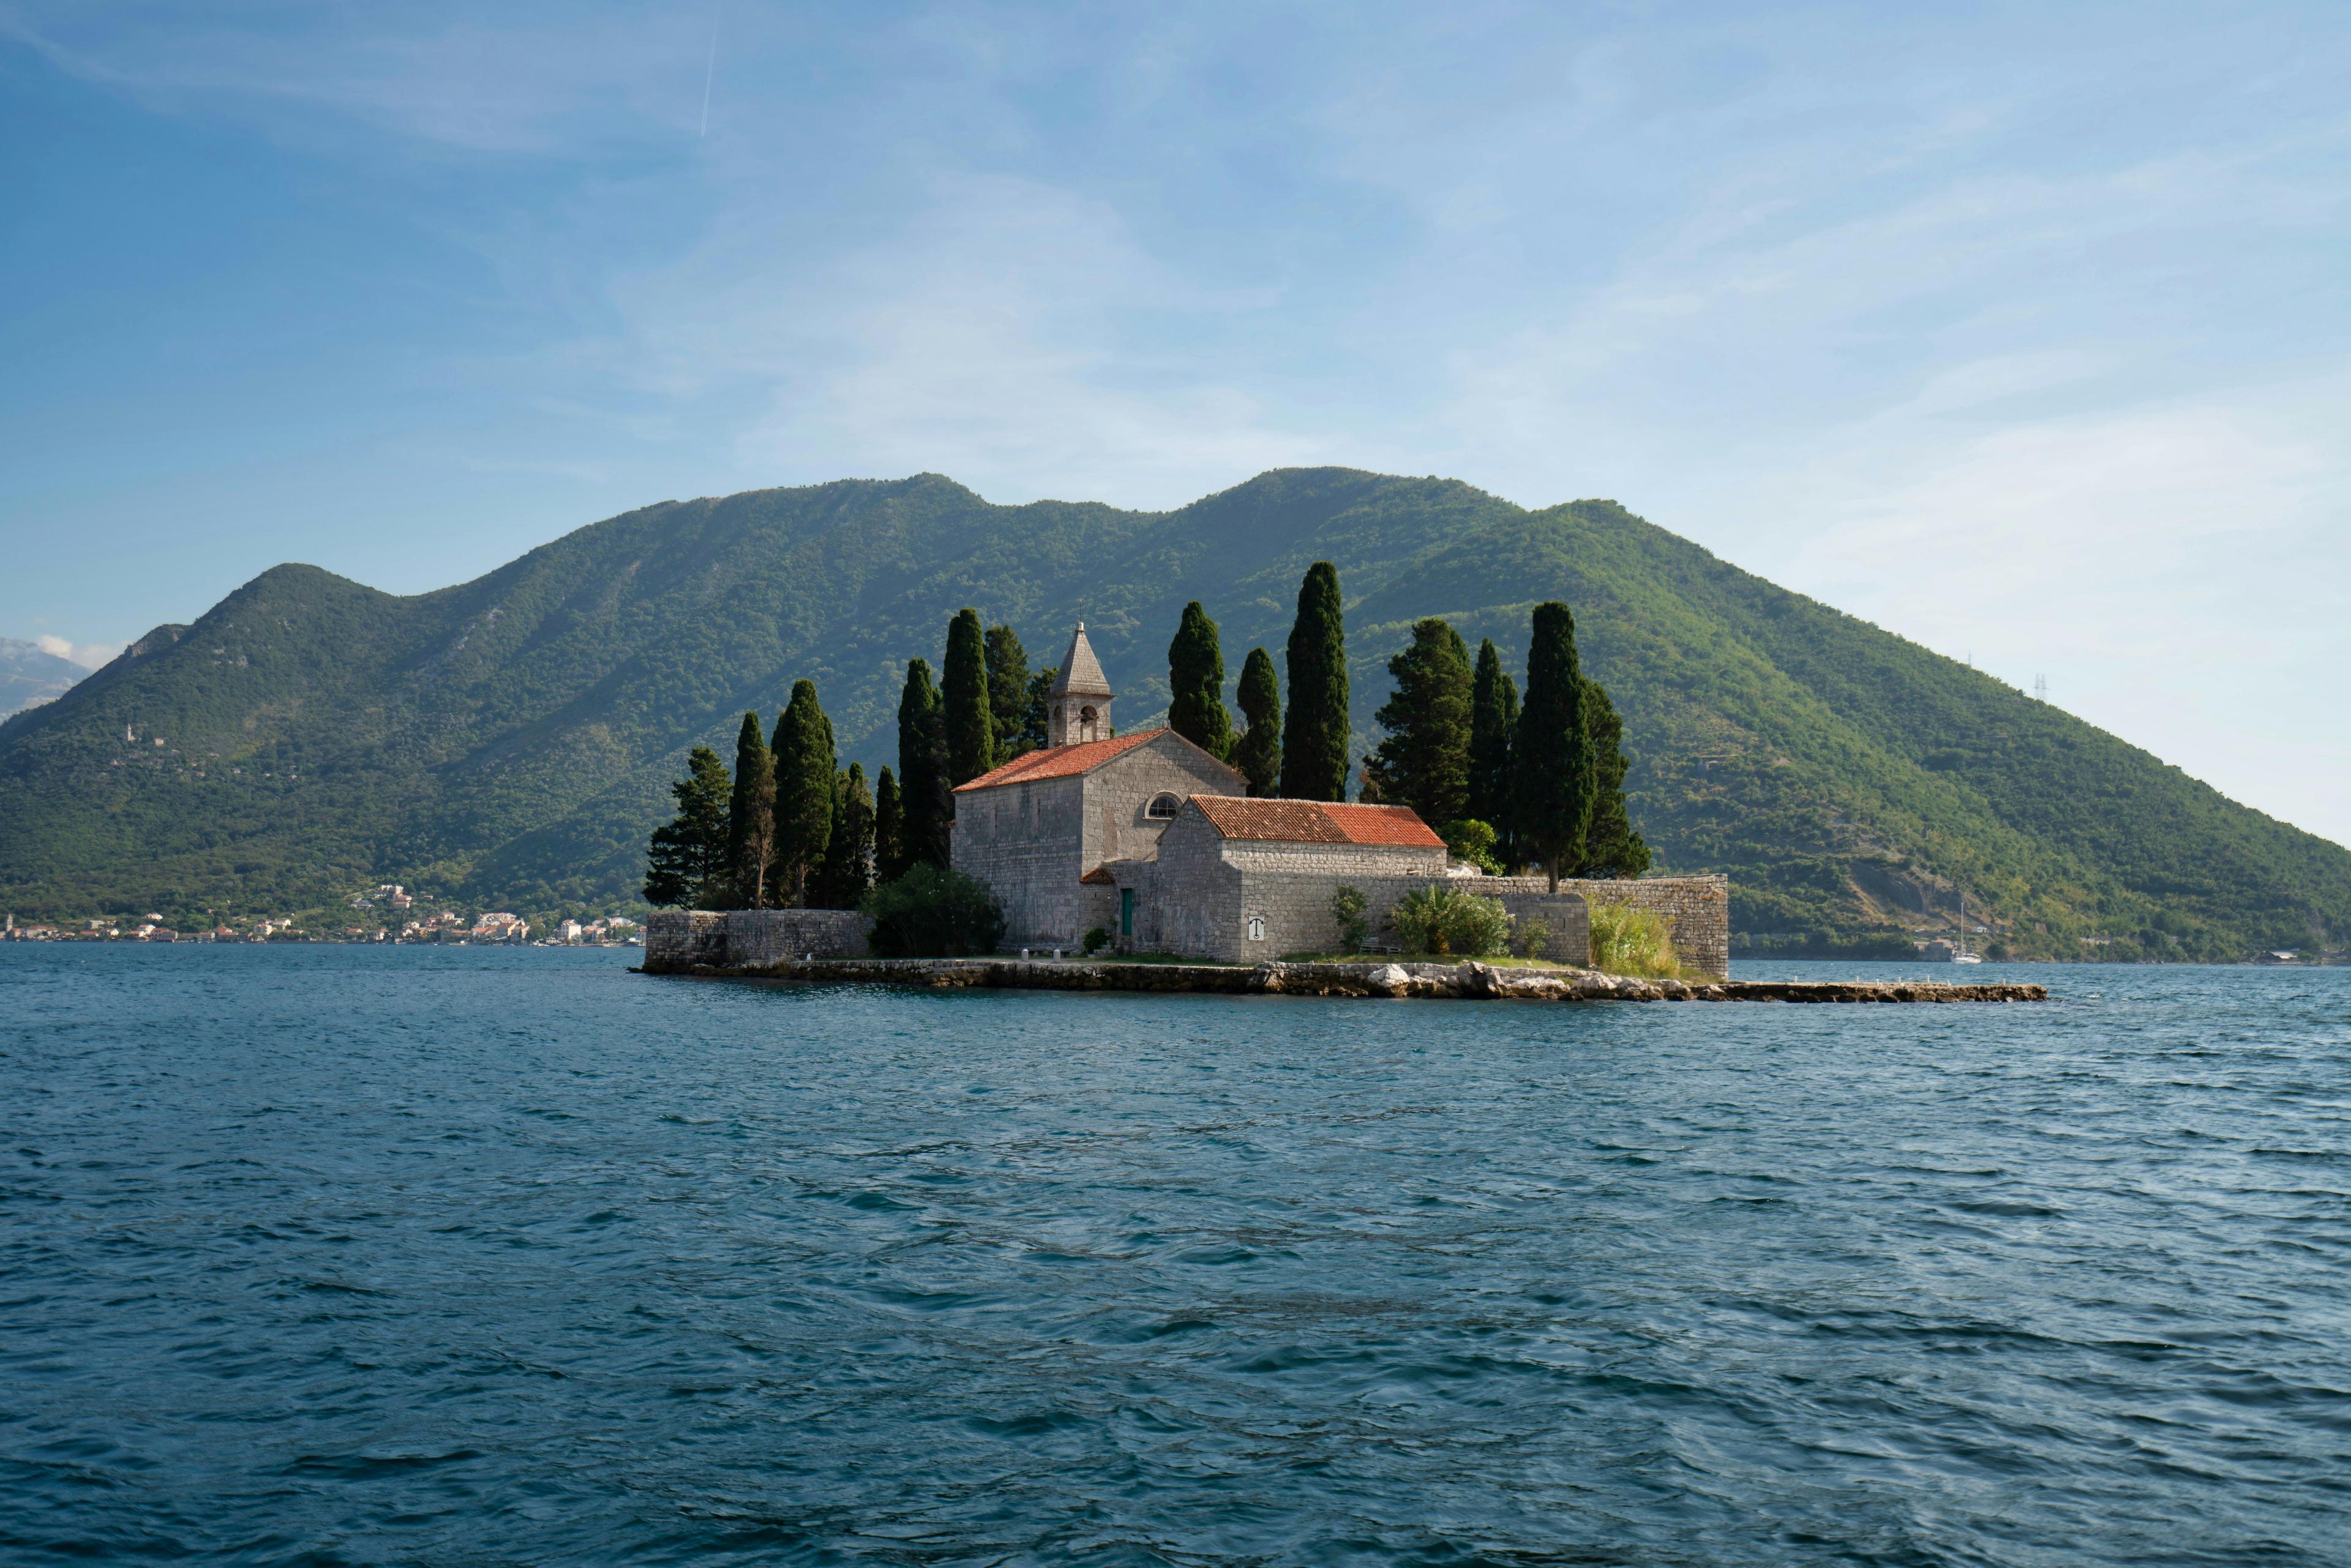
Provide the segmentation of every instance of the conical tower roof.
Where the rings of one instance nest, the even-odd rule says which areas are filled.
[[[1058,668],[1050,695],[1107,698],[1114,695],[1086,635],[1084,624],[1081,622],[1077,625],[1071,643]]]

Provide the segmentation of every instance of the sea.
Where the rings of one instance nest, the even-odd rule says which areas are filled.
[[[14,944],[0,947],[0,1562],[464,1564],[2341,1564],[2351,1562],[2351,969],[1988,965],[1961,977],[2044,982],[2045,1005],[1565,1005],[790,988],[639,977],[630,950]],[[1924,966],[1742,964],[1755,977],[1929,976]]]

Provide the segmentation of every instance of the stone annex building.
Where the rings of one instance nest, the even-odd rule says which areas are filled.
[[[1588,905],[1633,904],[1667,915],[1681,959],[1695,970],[1728,975],[1728,883],[1721,877],[1649,878],[1635,882],[1564,882],[1553,895],[1543,877],[1493,878],[1449,862],[1442,840],[1407,807],[1249,798],[1238,772],[1166,727],[1117,736],[1111,722],[1114,695],[1080,622],[1061,664],[1048,703],[1048,744],[956,789],[952,865],[987,884],[1005,908],[1007,948],[1075,949],[1091,928],[1111,931],[1117,949],[1243,963],[1337,949],[1340,936],[1331,902],[1343,884],[1364,892],[1374,934],[1397,899],[1436,879],[1474,878],[1468,890],[1500,899],[1518,920],[1539,919],[1553,935],[1553,956],[1588,962]]]

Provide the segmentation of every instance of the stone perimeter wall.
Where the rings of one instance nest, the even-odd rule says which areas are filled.
[[[1625,881],[1561,880],[1561,894],[1575,894],[1591,905],[1629,906],[1652,911],[1667,918],[1675,952],[1686,968],[1720,978],[1728,978],[1729,948],[1728,876],[1709,875],[1660,876]],[[1456,884],[1468,890],[1499,897],[1517,913],[1516,897],[1543,894],[1548,884],[1544,877],[1468,878]]]
[[[1337,941],[1328,901],[1342,881],[1359,886],[1371,897],[1374,925],[1395,898],[1432,879],[1375,874],[1389,868],[1369,855],[1361,869],[1324,865],[1310,875],[1296,868],[1217,866],[1224,874],[1200,880],[1220,884],[1183,889],[1201,901],[1196,915],[1222,929],[1182,932],[1190,941],[1161,946],[1176,931],[1138,929],[1134,946],[1250,963],[1288,952],[1331,950]],[[1677,953],[1688,970],[1727,978],[1729,956],[1728,878],[1692,875],[1612,882],[1562,881],[1556,903],[1541,877],[1458,879],[1450,886],[1501,900],[1516,917],[1540,916],[1554,934],[1553,955],[1565,963],[1589,962],[1588,925],[1573,904],[1627,905],[1652,910],[1667,918]],[[811,952],[821,959],[862,958],[872,921],[852,911],[796,910],[659,912],[648,918],[644,968],[654,973],[797,959]],[[1176,891],[1155,885],[1161,862],[1114,864],[1121,882],[1145,893],[1144,909],[1157,903],[1149,894]],[[1245,941],[1245,921],[1251,913],[1267,917],[1267,940]],[[1085,889],[1110,898],[1113,888]]]
[[[663,911],[646,920],[644,969],[653,973],[681,973],[695,967],[792,961],[811,954],[820,959],[864,958],[872,918],[851,911],[808,909],[778,909],[751,911]]]

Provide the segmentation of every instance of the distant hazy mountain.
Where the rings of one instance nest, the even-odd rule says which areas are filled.
[[[1416,617],[1440,613],[1521,667],[1530,607],[1555,596],[1575,607],[1588,664],[1624,711],[1634,812],[1666,869],[1729,873],[1737,932],[1775,946],[1805,933],[1893,932],[1957,898],[2010,923],[2020,952],[2235,956],[2258,947],[2340,944],[2351,928],[2351,852],[2240,806],[2138,749],[1968,668],[1738,570],[1605,501],[1527,511],[1456,482],[1326,469],[1276,472],[1168,514],[1059,501],[1000,507],[935,475],[660,504],[582,528],[469,584],[400,599],[301,565],[271,569],[188,627],[162,627],[57,701],[0,724],[0,904],[28,915],[109,908],[299,905],[377,879],[421,883],[515,909],[634,894],[644,837],[691,743],[730,744],[745,708],[772,718],[797,676],[816,680],[847,756],[893,762],[893,712],[907,657],[939,657],[946,618],[964,603],[1016,626],[1037,660],[1052,659],[1081,618],[1121,694],[1116,720],[1134,728],[1165,708],[1166,644],[1189,598],[1221,622],[1228,671],[1258,643],[1280,653],[1304,567],[1332,559],[1343,580],[1359,744],[1390,685],[1384,667]]]
[[[28,642],[0,637],[0,717],[56,698],[85,675],[84,669]]]

